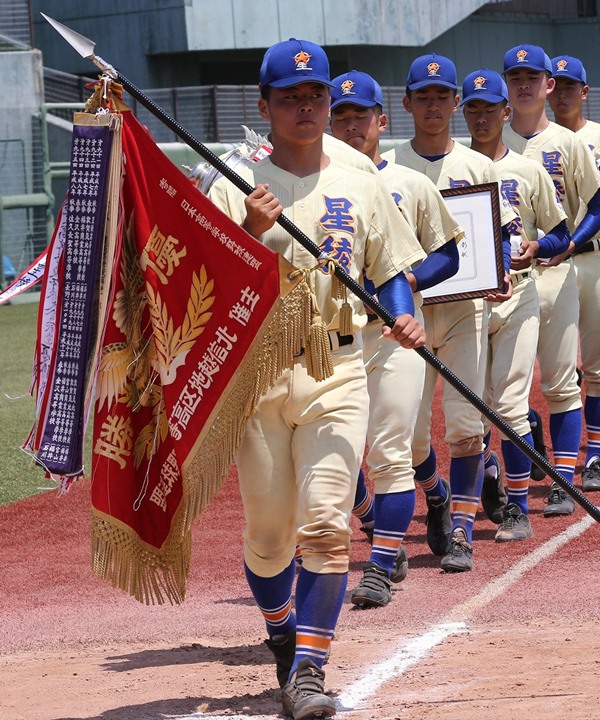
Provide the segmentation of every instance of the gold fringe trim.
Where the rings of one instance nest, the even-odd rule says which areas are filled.
[[[343,302],[339,312],[339,331],[340,335],[351,335],[353,332],[353,317],[352,308],[347,299],[347,287],[335,274],[336,266],[345,272],[337,260],[330,258],[328,262],[328,269],[332,278],[332,299],[342,299]]]
[[[266,331],[250,350],[224,396],[225,400],[206,424],[207,429],[183,467],[183,499],[173,521],[169,537],[159,550],[143,543],[132,528],[92,508],[92,567],[96,574],[146,604],[181,603],[185,598],[186,581],[190,565],[192,524],[222,487],[241,442],[247,421],[264,395],[307,344],[311,325],[311,292],[304,275],[294,275],[292,266],[280,257],[281,296],[266,324]]]

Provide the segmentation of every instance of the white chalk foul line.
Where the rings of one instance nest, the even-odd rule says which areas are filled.
[[[375,694],[380,687],[394,678],[404,674],[406,670],[428,655],[434,648],[450,636],[466,631],[468,621],[475,612],[488,604],[504,592],[528,571],[553,554],[561,547],[587,530],[596,521],[587,514],[583,519],[568,528],[520,560],[505,573],[483,587],[479,593],[450,611],[445,622],[438,623],[425,633],[400,648],[388,659],[371,667],[365,675],[345,689],[336,699],[336,704],[339,710],[348,712],[354,709],[367,698]],[[174,718],[172,720],[259,720],[259,716],[237,715],[216,715],[201,713]]]
[[[392,657],[371,667],[368,673],[338,696],[337,700],[338,708],[346,710],[353,709],[368,697],[374,695],[381,686],[403,673],[411,666],[423,658],[437,645],[451,635],[462,632],[466,629],[466,622],[475,612],[503,593],[526,572],[557,551],[560,547],[581,534],[595,522],[589,515],[548,541],[516,563],[511,569],[483,587],[479,593],[453,609],[445,622],[436,625],[429,631],[398,650]]]

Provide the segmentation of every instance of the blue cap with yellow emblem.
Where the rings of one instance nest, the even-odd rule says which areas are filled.
[[[331,100],[331,109],[345,103],[366,107],[383,106],[383,95],[381,87],[369,74],[354,70],[338,76],[332,81]]]
[[[270,47],[266,52],[260,69],[259,80],[261,87],[285,88],[308,82],[320,83],[331,86],[328,58],[324,50],[319,46],[309,41],[290,38],[289,40],[278,43]]]
[[[482,69],[474,71],[465,77],[462,87],[462,95],[461,106],[471,101],[480,100],[490,103],[495,104],[508,100],[508,92],[506,84],[501,75],[495,71],[483,67]]]
[[[425,55],[421,56],[414,60],[410,67],[407,78],[406,85],[407,89],[411,90],[417,90],[432,85],[437,85],[457,90],[457,74],[455,65],[449,58],[433,53]]]
[[[515,47],[506,52],[504,59],[504,73],[508,72],[513,69],[526,68],[538,71],[552,72],[551,60],[540,46],[524,44]]]
[[[551,59],[552,75],[555,78],[565,77],[582,83],[587,85],[587,78],[586,71],[581,61],[577,58],[566,55],[561,55]]]

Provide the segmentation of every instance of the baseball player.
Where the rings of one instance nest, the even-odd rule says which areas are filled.
[[[579,297],[573,260],[569,257],[572,251],[592,238],[600,227],[600,179],[591,152],[574,133],[550,121],[546,113],[546,98],[555,86],[550,59],[541,47],[533,45],[520,45],[509,50],[504,56],[504,72],[513,113],[511,123],[504,128],[503,139],[506,147],[541,162],[552,179],[567,216],[571,239],[568,251],[548,261],[537,261],[533,273],[540,300],[540,329],[537,356],[541,371],[542,389],[550,410],[550,430],[555,465],[564,477],[572,484],[582,430],[581,395],[577,382],[577,364]],[[545,516],[568,515],[575,510],[574,500],[561,488],[553,483],[546,498]],[[577,214],[583,204],[583,218]]]
[[[365,607],[384,606],[391,598],[390,583],[404,578],[408,565],[401,545],[413,516],[415,505],[414,473],[412,467],[411,444],[425,377],[425,363],[419,355],[382,337],[382,324],[376,315],[370,315],[363,333],[364,351],[370,403],[367,439],[368,451],[366,460],[374,486],[373,531],[370,559],[363,567],[363,577],[351,595],[352,603]],[[379,170],[391,195],[415,232],[428,257],[407,275],[415,296],[416,316],[422,319],[420,291],[458,272],[459,258],[456,243],[463,234],[434,184],[422,174],[382,159],[379,148],[380,135],[386,130],[387,119],[383,111],[383,95],[380,85],[368,74],[353,70],[333,79],[330,127],[333,135],[369,158]],[[367,492],[364,477],[355,497],[355,505],[359,505]]]
[[[241,172],[255,190],[247,197],[224,178],[216,182],[209,194],[218,206],[256,238],[307,273],[331,342],[334,376],[318,383],[307,374],[305,354],[297,356],[293,365],[262,398],[248,425],[236,460],[245,515],[244,548],[245,573],[252,593],[265,619],[269,638],[267,642],[276,659],[284,713],[298,720],[329,717],[336,713],[334,699],[325,693],[323,665],[343,602],[347,579],[350,536],[349,517],[366,438],[368,396],[362,353],[362,328],[367,321],[363,303],[351,293],[352,335],[340,333],[340,301],[332,297],[331,274],[275,222],[282,211],[314,240],[326,254],[358,281],[364,272],[375,283],[381,302],[397,317],[393,328],[383,328],[384,336],[394,338],[406,349],[423,345],[425,332],[413,316],[414,306],[410,286],[403,272],[425,255],[411,233],[402,233],[396,207],[377,176],[341,163],[323,153],[322,138],[328,122],[330,99],[329,65],[326,54],[318,45],[304,40],[291,39],[271,47],[261,68],[259,112],[271,125],[272,154]],[[294,555],[297,538],[303,555],[295,592],[295,614],[292,610],[292,588],[295,575]]]
[[[443,405],[450,456],[450,485],[438,475],[435,452],[431,446],[431,409],[437,372],[428,365],[422,404],[419,411],[412,450],[416,482],[425,490],[427,505],[427,539],[433,554],[442,555],[441,568],[449,573],[473,569],[472,529],[482,490],[484,466],[483,425],[480,413],[447,383],[443,383]],[[403,107],[413,116],[415,135],[411,140],[384,154],[383,158],[422,172],[440,189],[500,181],[498,174],[490,159],[454,141],[450,135],[450,121],[458,106],[456,69],[451,59],[435,54],[418,57],[409,68]],[[468,299],[453,302],[424,306],[423,311],[430,349],[478,395],[483,395],[487,349],[487,312],[482,299]],[[493,296],[499,301],[511,296],[510,241],[506,228],[504,233],[506,290]],[[504,200],[501,204],[501,224],[506,227],[516,216]]]
[[[503,128],[510,115],[507,86],[500,75],[486,67],[468,74],[463,82],[461,103],[471,138],[471,147],[493,160],[501,178],[504,195],[519,215],[510,226],[511,238],[514,244],[511,271],[513,292],[510,299],[501,304],[489,304],[487,388],[489,403],[516,433],[532,446],[533,441],[528,420],[528,403],[536,355],[539,326],[539,300],[531,271],[533,258],[551,258],[564,252],[569,247],[570,237],[566,222],[566,214],[557,199],[554,185],[541,164],[507,149],[502,142]],[[507,500],[495,538],[497,542],[527,539],[532,534],[528,510],[528,489],[532,462],[511,442],[503,437],[501,445],[507,480]],[[490,434],[488,430],[484,440],[488,449]],[[538,240],[538,228],[547,234]],[[489,429],[489,420],[483,422]]]
[[[579,334],[583,374],[586,386],[586,396],[584,408],[587,442],[587,452],[582,477],[582,484],[585,491],[600,490],[600,326],[597,315],[600,304],[600,238],[597,233],[594,238],[582,244],[574,251],[573,256],[579,292],[580,307],[579,322]],[[584,119],[583,104],[589,93],[585,68],[579,59],[565,54],[551,59],[552,73],[556,86],[547,97],[556,123],[572,131],[591,149],[598,167],[600,167],[600,124]]]

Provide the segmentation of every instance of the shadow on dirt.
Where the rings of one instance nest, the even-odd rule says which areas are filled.
[[[246,645],[222,648],[206,646],[196,643],[175,648],[165,649],[151,649],[124,655],[108,657],[106,662],[101,665],[102,669],[111,672],[128,672],[139,669],[155,667],[209,663],[220,663],[226,666],[240,666],[273,665],[273,657],[265,645]]]

